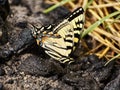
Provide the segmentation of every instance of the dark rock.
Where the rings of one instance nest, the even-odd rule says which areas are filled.
[[[12,45],[7,46],[9,45],[3,45],[5,46],[1,48],[0,53],[0,59],[2,59],[4,61],[8,60],[9,58],[15,54],[17,54],[23,51],[33,44],[34,43],[36,42],[33,40],[32,34],[31,36],[31,31],[29,29],[25,30],[27,29],[23,30],[20,34],[18,38],[17,36],[14,41],[10,43]]]
[[[109,77],[113,67],[114,63],[112,63],[106,66],[104,66],[106,62],[103,60],[99,60],[98,57],[97,57],[94,55],[90,55],[85,58],[85,63],[83,58],[83,61],[82,59],[83,64],[81,65],[81,69],[89,72],[93,75],[93,77],[99,81],[102,81],[108,79],[108,77]]]
[[[111,81],[105,86],[104,90],[120,90],[120,73],[115,79]]]
[[[3,45],[8,42],[8,31],[7,24],[3,22],[0,20],[0,31],[2,34],[0,37],[0,45]]]
[[[10,11],[10,8],[8,0],[0,0],[0,18],[1,16],[4,21],[5,21]]]
[[[100,62],[97,56],[95,55],[89,55],[85,57],[83,57],[81,58],[81,62],[82,64],[81,69],[84,70],[89,69],[93,66],[95,66],[93,65]]]
[[[5,70],[0,67],[0,76],[6,75],[5,74]]]
[[[79,72],[72,72],[65,75],[62,80],[66,83],[74,87],[78,90],[99,90],[100,88],[100,87],[97,81],[88,73],[87,72],[85,73],[81,71],[77,71]]]
[[[41,58],[36,57],[38,56],[31,56],[27,58],[21,63],[21,64],[18,68],[18,70],[24,72],[28,74],[35,75],[49,76],[57,74],[59,74],[63,73],[63,69],[60,65],[56,63],[56,64],[50,61],[41,59]]]
[[[3,90],[3,85],[4,84],[0,83],[0,90]]]
[[[23,29],[27,27],[27,22],[25,21],[21,22],[19,22],[15,24],[15,27],[18,27]]]
[[[97,56],[93,55],[91,55],[81,58],[81,60],[78,64],[76,63],[77,64],[72,64],[66,67],[65,69],[67,73],[63,78],[63,81],[68,84],[74,86],[78,88],[79,87],[88,89],[86,88],[88,87],[84,85],[87,83],[87,85],[90,85],[88,90],[93,86],[96,85],[94,89],[91,90],[99,90],[98,89],[98,88],[96,89],[96,87],[103,88],[102,87],[104,86],[101,86],[105,84],[101,82],[105,82],[108,78],[109,80],[110,75],[112,74],[111,72],[113,68],[114,63],[112,63],[106,66],[103,65],[105,65],[105,61],[103,60],[99,60]],[[85,74],[86,74],[88,75],[84,77]],[[79,86],[82,85],[83,82],[83,86]],[[90,82],[92,83],[89,83]]]
[[[18,38],[17,37],[15,41],[14,39],[14,41],[11,45],[12,49],[13,47],[14,53],[20,53],[21,52],[30,46],[34,43],[33,36],[32,38],[31,31],[28,29],[24,29],[26,30],[23,30],[20,34]]]
[[[81,70],[81,64],[69,64],[71,65],[67,65],[64,70],[65,70],[66,73],[68,73],[72,71],[75,72]]]
[[[103,66],[105,65],[105,62],[100,62],[95,64],[93,64],[95,65],[91,67],[91,71],[89,68],[89,70],[95,79],[96,79],[101,82],[107,80],[109,77],[111,73],[113,66],[113,64],[107,66]]]
[[[9,59],[13,54],[13,49],[11,47],[11,49],[7,47],[6,49],[6,47],[2,47],[0,51],[0,63],[2,63]]]
[[[6,81],[6,84],[13,84],[14,82],[14,80],[12,79],[10,79]]]
[[[114,80],[120,73],[120,65],[118,64],[119,65],[115,65],[112,70],[111,73],[110,77],[109,78],[108,82]]]

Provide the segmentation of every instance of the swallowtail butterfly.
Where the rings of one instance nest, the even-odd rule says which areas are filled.
[[[33,37],[36,39],[38,45],[40,45],[43,49],[44,47],[45,52],[50,56],[56,60],[60,61],[62,63],[69,63],[74,62],[73,58],[71,56],[72,52],[76,49],[77,44],[79,43],[81,31],[82,31],[84,23],[84,11],[82,7],[79,8],[74,11],[65,19],[55,27],[54,26],[54,29],[52,25],[47,26],[49,27],[44,27],[38,28],[33,25],[32,24],[32,29],[31,27]]]

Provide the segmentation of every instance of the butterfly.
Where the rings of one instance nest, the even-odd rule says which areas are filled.
[[[74,62],[74,60],[71,56],[71,55],[75,50],[80,40],[80,35],[84,25],[84,11],[82,7],[80,7],[78,8],[74,11],[66,18],[55,27],[52,25],[50,25],[46,27],[47,26],[43,26],[39,28],[35,27],[37,26],[32,25],[32,29],[31,27],[33,37],[36,39],[38,45],[42,47],[45,50],[45,54],[46,53],[54,59],[60,62],[61,63],[66,63],[70,64],[70,63]]]

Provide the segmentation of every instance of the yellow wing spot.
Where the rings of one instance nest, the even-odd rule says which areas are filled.
[[[78,43],[77,42],[80,40],[78,38],[74,38],[74,42]]]

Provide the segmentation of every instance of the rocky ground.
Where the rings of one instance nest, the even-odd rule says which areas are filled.
[[[106,62],[106,60],[105,59],[99,60],[97,56],[93,55],[84,56],[80,55],[83,51],[87,51],[83,49],[80,42],[80,44],[76,52],[79,57],[76,59],[76,63],[69,65],[64,65],[57,62],[45,54],[43,49],[37,45],[34,39],[31,34],[31,30],[27,27],[27,22],[32,23],[41,27],[43,25],[47,25],[60,22],[61,21],[70,13],[66,8],[62,7],[60,7],[53,11],[48,14],[43,14],[42,11],[46,8],[50,6],[42,1],[43,0],[9,0],[10,6],[10,12],[8,8],[5,9],[6,5],[6,4],[2,3],[0,7],[5,8],[0,11],[1,12],[6,12],[5,13],[5,17],[2,16],[2,13],[0,13],[1,17],[0,18],[0,68],[0,90],[120,90],[120,65],[115,64],[117,63],[112,62],[106,66],[104,66]],[[1,0],[0,3],[8,0]],[[10,14],[7,18],[6,17],[8,15],[8,11]],[[7,19],[5,21],[3,18]]]

